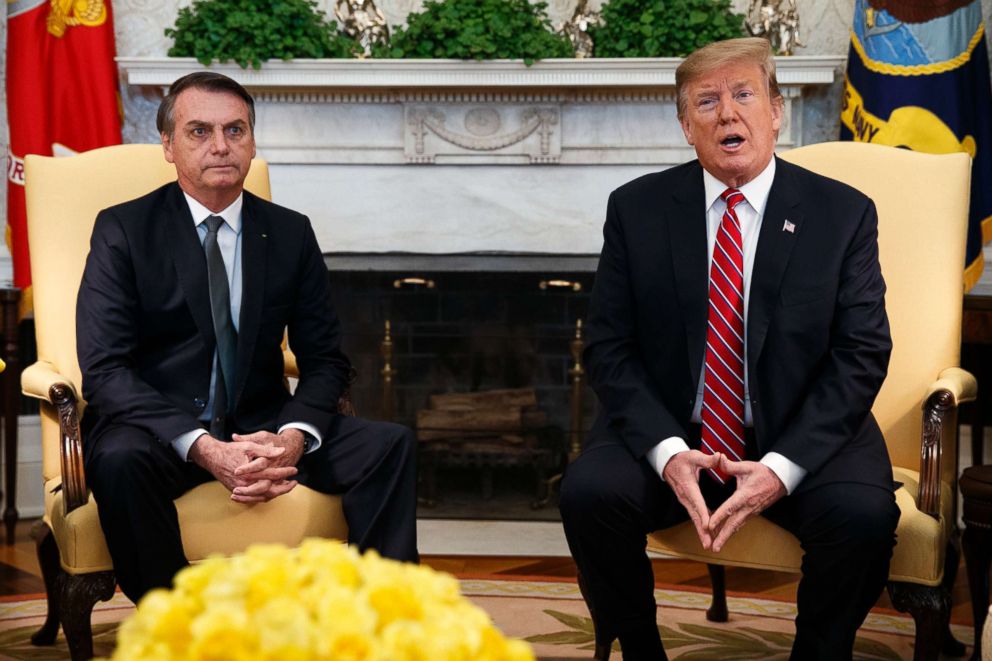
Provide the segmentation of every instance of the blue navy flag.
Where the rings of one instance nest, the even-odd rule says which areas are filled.
[[[992,239],[992,87],[980,0],[947,0],[939,3],[928,0],[856,0],[841,115],[841,139],[877,143],[931,153],[967,152],[973,159],[969,228],[964,273],[966,291],[980,278],[983,268],[982,245]]]

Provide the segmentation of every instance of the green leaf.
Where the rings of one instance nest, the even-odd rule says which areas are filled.
[[[710,646],[702,649],[686,651],[678,657],[679,661],[765,661],[772,653],[768,651],[756,650],[743,650],[727,647],[716,647]]]
[[[678,626],[685,632],[713,642],[723,643],[731,645],[746,645],[751,643],[755,640],[754,636],[748,634],[726,629],[718,628],[714,626],[698,625],[687,623],[683,623]]]
[[[600,9],[603,24],[590,29],[590,35],[594,41],[594,57],[639,57],[684,55],[698,47],[716,40],[744,36],[743,16],[733,13],[728,0],[656,0],[648,3],[643,0],[607,0]]]
[[[795,637],[793,633],[788,633],[772,631],[766,631],[757,629],[750,627],[741,627],[740,630],[747,632],[772,644],[776,645],[784,650],[790,650],[793,645]]]
[[[394,50],[408,57],[415,53],[423,53],[422,44],[425,40],[444,45],[444,56],[462,59],[521,58],[528,65],[539,59],[551,57],[569,57],[575,54],[568,40],[552,32],[544,3],[531,4],[525,0],[428,0],[421,11],[407,15],[407,29],[395,31],[391,40]]]
[[[166,30],[166,35],[173,38],[173,46],[169,52],[175,55],[195,56],[201,63],[208,64],[214,60],[225,61],[233,59],[243,67],[259,68],[264,60],[272,58],[289,59],[296,57],[351,57],[357,45],[352,39],[340,32],[336,25],[327,22],[325,14],[317,9],[314,0],[280,0],[276,3],[266,0],[194,0],[193,5],[179,10],[174,27]]]
[[[541,643],[561,645],[577,645],[586,644],[595,640],[595,636],[587,633],[570,631],[564,631],[553,633],[536,635],[525,638],[526,641],[532,643]]]
[[[859,637],[855,641],[854,648],[855,656],[860,659],[863,658],[872,661],[878,660],[891,661],[898,661],[902,658],[897,652],[887,645],[879,641]]]

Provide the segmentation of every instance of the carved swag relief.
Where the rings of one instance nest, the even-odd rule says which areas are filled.
[[[560,108],[548,106],[447,106],[443,109],[435,106],[408,105],[405,109],[407,132],[405,150],[408,163],[434,163],[438,157],[452,157],[459,161],[470,160],[474,157],[489,156],[486,160],[501,157],[517,161],[523,160],[533,163],[555,163],[560,159],[561,149],[560,131],[556,130],[560,120]]]

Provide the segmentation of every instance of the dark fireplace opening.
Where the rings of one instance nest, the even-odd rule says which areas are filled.
[[[332,297],[343,326],[343,347],[359,374],[352,393],[359,415],[403,423],[418,432],[420,517],[435,518],[557,519],[557,482],[570,454],[594,413],[595,399],[584,383],[581,365],[581,322],[585,318],[593,275],[588,271],[550,271],[331,270]]]

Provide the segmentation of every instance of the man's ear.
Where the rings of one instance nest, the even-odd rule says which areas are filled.
[[[687,118],[683,117],[680,121],[680,124],[687,142],[690,146],[694,146],[694,138],[691,126]]]
[[[166,161],[170,163],[174,163],[174,160],[172,152],[172,141],[168,134],[163,132],[159,135],[161,135],[161,143],[163,147],[163,150]]]
[[[784,100],[781,96],[772,100],[771,106],[772,108],[772,126],[777,139],[781,126],[784,110]]]

